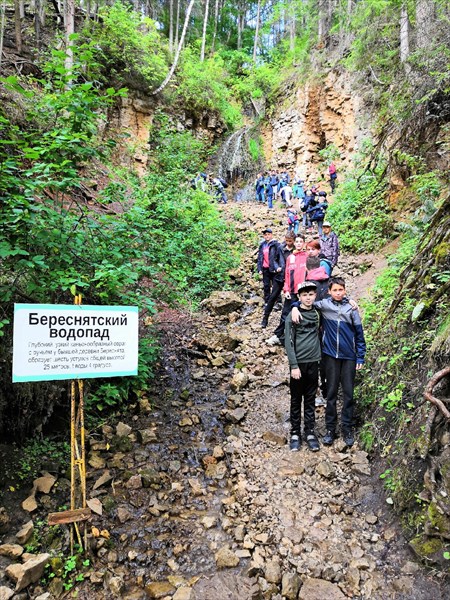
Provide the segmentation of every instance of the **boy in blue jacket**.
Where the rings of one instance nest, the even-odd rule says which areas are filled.
[[[353,423],[354,401],[354,384],[356,371],[363,368],[366,347],[360,315],[352,306],[346,296],[345,281],[339,277],[334,277],[329,280],[329,298],[314,303],[314,307],[321,311],[323,325],[322,352],[325,369],[327,385],[326,427],[327,431],[323,439],[324,445],[331,445],[336,438],[337,416],[337,400],[339,385],[342,387],[343,401],[341,420],[342,433],[344,441],[349,448],[354,445]],[[292,319],[295,323],[300,318],[298,309],[294,307],[292,311]]]

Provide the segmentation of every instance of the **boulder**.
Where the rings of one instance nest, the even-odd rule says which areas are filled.
[[[230,568],[235,567],[239,564],[240,560],[232,550],[226,546],[223,546],[215,555],[215,559],[217,568],[221,569],[222,568]]]
[[[212,312],[218,315],[223,315],[228,314],[242,307],[244,301],[238,295],[231,291],[215,291],[210,296],[210,297],[203,301],[203,305],[207,306]]]
[[[345,600],[345,596],[338,586],[326,580],[313,578],[309,578],[305,580],[298,596],[299,600]]]
[[[13,564],[6,568],[6,574],[9,578],[16,582],[16,586],[15,591],[18,592],[25,588],[32,583],[34,583],[40,579],[43,573],[44,569],[50,558],[50,554],[44,553],[46,554],[40,554],[23,564]]]

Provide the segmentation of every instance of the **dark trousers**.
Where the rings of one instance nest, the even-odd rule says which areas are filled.
[[[299,366],[301,374],[300,379],[296,379],[290,378],[290,390],[291,396],[290,411],[291,434],[300,434],[301,425],[302,399],[304,410],[304,431],[306,435],[314,431],[315,421],[315,397],[318,384],[318,362],[302,363]]]
[[[292,293],[290,301],[286,298],[283,305],[279,324],[275,330],[274,333],[282,342],[285,337],[284,330],[285,332],[285,321],[287,317],[291,310],[292,301],[293,302],[297,301],[297,295]]]
[[[267,319],[268,318],[273,308],[281,293],[284,283],[283,279],[280,280],[280,273],[271,273],[268,268],[263,268],[263,275],[264,297],[265,304],[264,315]]]
[[[342,431],[351,429],[353,425],[353,420],[354,402],[353,395],[356,370],[356,361],[350,360],[337,359],[327,355],[323,355],[327,386],[327,401],[325,422],[327,430],[335,431],[337,424],[337,401],[339,386],[341,384],[343,398],[343,402],[341,418]]]
[[[320,387],[322,395],[322,396],[326,401],[327,397],[327,391],[328,393],[327,386],[326,373],[325,368],[324,359],[323,357],[319,364],[320,380]]]

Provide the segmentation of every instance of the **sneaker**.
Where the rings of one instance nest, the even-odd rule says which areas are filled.
[[[343,440],[347,447],[351,447],[353,446],[355,442],[354,435],[352,431],[353,430],[345,430],[343,433]]]
[[[336,436],[335,432],[331,430],[328,430],[323,438],[323,444],[328,446],[332,445],[334,440],[335,440]]]
[[[279,338],[275,335],[271,336],[266,342],[267,344],[271,346],[280,345],[281,342],[280,342]]]
[[[319,451],[320,447],[318,440],[315,434],[311,433],[307,435],[306,440],[308,447],[311,451],[315,452]]]
[[[276,311],[281,311],[282,309],[282,304],[279,302],[275,304],[273,310]]]
[[[263,329],[267,327],[268,323],[268,318],[265,316],[264,316],[261,323],[261,328],[263,328]]]
[[[326,406],[327,402],[322,396],[319,396],[315,398],[315,406],[318,407]]]
[[[293,451],[298,451],[300,448],[301,444],[301,440],[299,435],[295,434],[294,433],[291,437],[290,442],[290,450]]]

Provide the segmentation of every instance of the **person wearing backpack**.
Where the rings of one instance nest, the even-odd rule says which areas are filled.
[[[321,300],[328,294],[328,281],[331,275],[332,267],[331,263],[321,253],[320,241],[314,240],[306,243],[306,250],[308,257],[306,263],[306,281],[314,281],[317,287],[317,300]]]
[[[333,269],[337,264],[340,253],[339,242],[338,238],[335,232],[332,231],[332,227],[330,222],[326,221],[323,224],[323,232],[319,239],[321,248],[321,252],[324,257],[329,260]]]
[[[287,207],[287,217],[288,231],[294,233],[294,235],[297,235],[300,223],[298,214],[296,210],[292,207]]]
[[[259,203],[264,203],[265,199],[265,186],[264,177],[262,173],[258,173],[255,183],[256,201]]]
[[[331,193],[334,193],[337,183],[337,172],[336,167],[333,161],[331,161],[330,165],[329,163],[328,171],[330,179],[330,183]]]
[[[210,173],[208,178],[209,182],[212,187],[213,194],[217,202],[227,204],[227,196],[224,187],[223,183],[224,180],[218,177],[214,177],[213,173]],[[225,181],[225,185],[227,185],[226,183]]]
[[[318,231],[319,236],[321,236],[323,231],[323,223],[325,218],[325,214],[328,207],[328,204],[326,198],[326,192],[318,192],[317,198],[318,202],[310,206],[306,211],[309,216],[311,223],[317,223]]]

